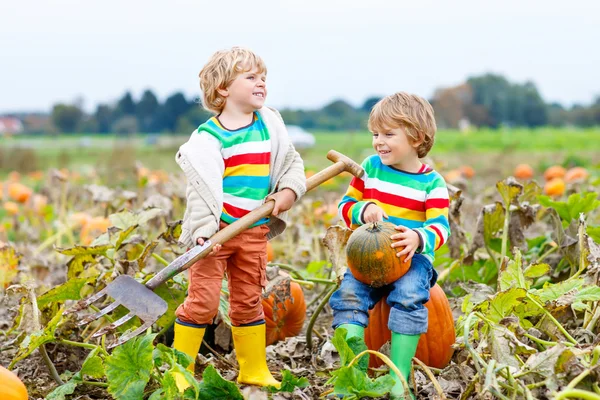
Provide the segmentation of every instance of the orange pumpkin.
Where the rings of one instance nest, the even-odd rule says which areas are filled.
[[[520,164],[516,166],[516,167],[513,174],[517,179],[526,180],[533,178],[534,174],[534,170],[533,169],[530,165],[526,164]]]
[[[358,280],[374,287],[380,287],[395,281],[406,273],[410,267],[411,263],[406,261],[406,254],[401,259],[395,255],[403,248],[391,248],[393,241],[389,236],[398,233],[393,224],[388,222],[376,222],[363,225],[355,230],[351,235],[347,243],[346,250],[348,265],[354,277]]]
[[[14,215],[18,214],[19,210],[19,207],[17,203],[9,201],[8,201],[3,204],[3,206],[4,210],[10,215]]]
[[[567,182],[572,182],[587,179],[589,175],[588,171],[584,168],[580,167],[576,167],[569,169],[566,173],[564,179]]]
[[[546,181],[550,181],[557,178],[564,178],[566,172],[565,168],[559,165],[555,165],[548,168],[544,173],[544,178]]]
[[[565,181],[561,178],[556,178],[547,182],[544,186],[544,192],[550,196],[560,196],[564,194],[565,190]]]
[[[461,175],[466,178],[469,179],[473,178],[475,175],[475,171],[471,166],[467,165],[464,165],[460,167],[460,169]]]
[[[11,171],[8,175],[8,181],[11,182],[19,182],[20,180],[21,175],[19,172],[15,171]]]
[[[451,183],[459,180],[462,178],[462,174],[460,170],[459,170],[456,169],[448,171],[445,175],[444,173],[444,178],[446,181]]]
[[[5,400],[28,400],[28,394],[25,386],[21,380],[15,374],[4,367],[0,366],[0,399]]]
[[[283,302],[276,298],[281,291],[273,291],[267,298],[263,298],[262,303],[265,317],[266,327],[266,344],[269,345],[289,337],[297,336],[302,330],[306,316],[306,304],[304,294],[301,287],[298,283],[291,281],[286,281],[289,282],[289,296]]]
[[[442,288],[437,283],[430,291],[430,299],[425,305],[428,310],[428,331],[420,337],[415,357],[430,367],[443,369],[449,364],[454,351],[452,347],[456,339],[453,316],[448,300]],[[365,343],[370,350],[378,350],[387,342],[391,340],[391,332],[388,328],[388,323],[390,308],[385,298],[378,302],[370,312],[369,323],[365,331]],[[378,357],[371,357],[369,365],[374,369],[384,364]]]
[[[85,245],[89,245],[93,240],[93,239],[101,234],[106,232],[111,225],[111,223],[109,219],[102,217],[94,217],[89,220],[83,226],[80,235],[81,242]]]
[[[28,187],[18,182],[11,182],[8,186],[8,193],[9,197],[13,200],[21,203],[25,203],[29,199],[32,194],[32,190]]]

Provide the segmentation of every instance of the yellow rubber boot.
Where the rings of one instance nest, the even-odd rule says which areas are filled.
[[[232,334],[240,371],[237,379],[238,383],[262,386],[267,386],[271,385],[279,388],[281,383],[273,377],[267,366],[266,359],[266,325],[263,323],[259,325],[236,327],[232,325]]]
[[[193,373],[195,369],[195,360],[201,345],[205,331],[205,327],[197,327],[184,325],[176,321],[174,325],[174,337],[173,348],[183,352],[193,358],[193,361],[186,369]],[[182,374],[176,372],[175,378],[178,389],[182,392],[190,385]]]

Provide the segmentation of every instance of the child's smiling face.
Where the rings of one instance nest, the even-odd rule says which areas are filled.
[[[418,144],[415,144],[410,141],[403,128],[394,128],[381,133],[377,132],[373,133],[372,145],[384,165],[392,166],[396,168],[404,170],[413,165],[418,159],[417,150]]]
[[[230,106],[235,105],[237,109],[248,110],[259,110],[263,105],[267,95],[266,78],[266,74],[255,67],[247,71],[239,74],[224,91],[226,99],[226,103]]]

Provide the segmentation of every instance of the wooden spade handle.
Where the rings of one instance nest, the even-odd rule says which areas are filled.
[[[274,207],[274,200],[269,200],[244,216],[219,231],[210,238],[204,246],[196,246],[176,259],[147,282],[146,286],[153,290],[161,284],[176,275],[186,270],[199,260],[207,256],[216,244],[222,244],[246,230],[255,223],[261,219],[271,215]],[[360,177],[365,173],[362,167],[348,157],[334,150],[330,150],[327,155],[328,159],[335,163],[307,179],[306,184],[307,191],[311,190],[320,185],[324,182],[336,176],[345,171],[349,172],[355,176]]]

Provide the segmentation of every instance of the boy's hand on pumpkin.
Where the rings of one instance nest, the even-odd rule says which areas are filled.
[[[404,226],[396,226],[395,229],[401,232],[390,236],[390,238],[395,242],[390,245],[394,248],[399,247],[405,247],[396,255],[399,257],[406,255],[405,261],[409,261],[413,256],[418,248],[420,244],[420,239],[419,234],[415,231],[411,229]]]
[[[385,217],[387,220],[388,216],[383,209],[374,203],[370,203],[365,209],[363,213],[363,219],[365,223],[369,223],[373,222],[382,221]]]
[[[210,253],[209,252],[209,256],[212,256],[218,253],[218,252],[221,248],[221,244],[215,244]],[[203,243],[208,239],[206,238],[198,238],[197,240],[197,244],[201,246],[205,244]]]
[[[275,204],[271,215],[277,216],[279,213],[284,212],[290,209],[294,203],[296,199],[296,195],[294,191],[288,188],[284,188],[284,189],[271,195],[267,197],[267,200],[275,199]]]

